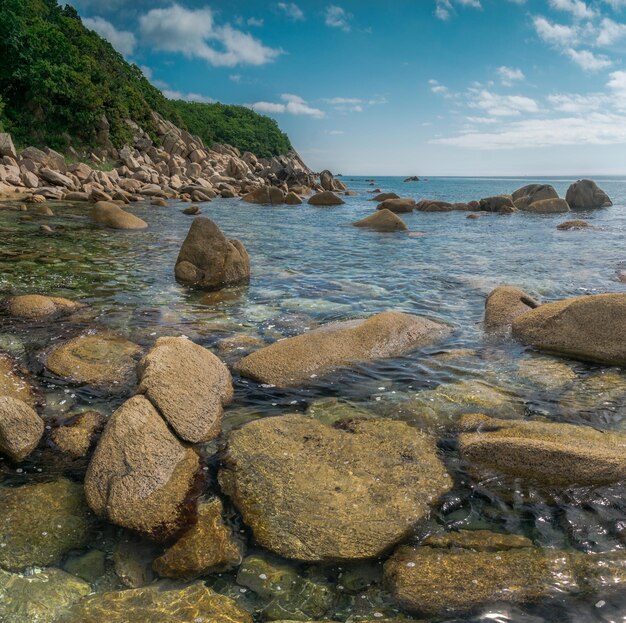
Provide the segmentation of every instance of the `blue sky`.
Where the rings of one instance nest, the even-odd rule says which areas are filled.
[[[626,174],[626,0],[386,0],[335,0],[331,2],[254,2],[247,0],[134,0],[73,0],[86,24],[107,38],[126,58],[140,66],[148,78],[171,97],[247,105],[276,119],[312,168],[328,168],[345,174],[438,175],[589,175]]]

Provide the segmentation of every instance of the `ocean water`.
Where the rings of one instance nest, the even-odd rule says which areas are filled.
[[[498,284],[515,284],[542,301],[606,292],[626,292],[626,284],[618,282],[617,272],[626,269],[626,178],[595,178],[616,204],[612,208],[561,215],[491,214],[469,221],[465,212],[402,214],[411,232],[381,234],[351,226],[376,208],[370,193],[375,188],[418,199],[431,198],[455,202],[508,193],[531,182],[552,183],[563,197],[573,178],[432,178],[411,184],[394,177],[346,177],[342,180],[360,195],[346,198],[345,206],[326,208],[303,206],[267,207],[220,199],[201,205],[203,215],[213,219],[228,236],[243,241],[251,257],[252,277],[250,284],[207,295],[178,285],[172,274],[177,254],[192,220],[179,211],[186,205],[172,202],[166,208],[134,203],[128,209],[148,222],[149,229],[138,232],[105,231],[89,222],[85,205],[52,203],[55,217],[24,219],[26,213],[0,208],[0,294],[43,293],[83,300],[91,311],[76,321],[62,320],[27,326],[0,318],[0,349],[13,353],[32,372],[47,396],[43,416],[53,423],[73,412],[94,408],[109,416],[129,393],[110,394],[70,385],[48,373],[42,364],[46,351],[60,340],[103,326],[148,348],[159,335],[185,335],[211,349],[223,338],[244,334],[256,336],[269,343],[330,321],[361,317],[389,309],[427,316],[451,324],[455,330],[445,342],[405,357],[367,364],[314,379],[307,388],[282,390],[235,378],[235,400],[225,414],[225,430],[259,417],[304,411],[317,400],[331,398],[351,401],[384,417],[409,419],[401,405],[422,391],[467,381],[505,393],[523,418],[538,416],[603,429],[626,431],[626,373],[596,366],[566,361],[578,378],[569,387],[547,387],[518,372],[521,366],[541,366],[548,360],[510,341],[495,341],[486,337],[482,325],[485,297]],[[584,501],[565,495],[554,501],[537,492],[506,497],[471,480],[459,465],[453,440],[444,431],[440,448],[455,479],[455,489],[433,514],[432,523],[447,529],[489,529],[528,536],[541,547],[563,547],[585,552],[609,552],[625,547],[626,503],[624,486],[592,491]],[[607,591],[606,595],[567,596],[544,603],[515,607],[495,605],[458,621],[576,621],[626,621],[626,594]],[[4,487],[49,479],[62,474],[81,480],[85,465],[60,466],[42,449],[18,467],[0,459]],[[245,602],[231,573],[206,581]],[[585,218],[593,227],[579,231],[558,231],[555,226],[569,218]],[[355,608],[343,606],[326,616],[337,620],[358,619]],[[612,388],[600,391],[594,381],[609,374]],[[39,231],[42,222],[58,230],[53,236]],[[208,459],[211,471],[217,469],[217,458]],[[218,444],[203,449],[211,457]],[[224,355],[231,364],[239,354]],[[338,570],[324,569],[334,579]],[[250,552],[256,549],[248,534]]]

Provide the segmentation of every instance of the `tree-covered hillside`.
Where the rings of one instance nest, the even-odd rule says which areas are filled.
[[[201,104],[169,100],[143,76],[139,67],[128,63],[106,40],[84,27],[75,9],[69,6],[59,6],[55,0],[0,0],[0,124],[11,133],[18,144],[46,145],[62,150],[70,145],[77,147],[96,147],[104,115],[108,121],[110,139],[117,148],[132,139],[132,131],[124,121],[130,118],[150,133],[154,128],[150,113],[154,110],[177,125],[199,135],[209,144],[213,141],[229,143],[262,156],[284,153],[290,149],[289,140],[274,121],[241,107],[218,104]]]

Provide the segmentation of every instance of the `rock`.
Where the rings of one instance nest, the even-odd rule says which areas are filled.
[[[74,182],[68,177],[57,171],[44,167],[39,170],[39,177],[47,182],[56,186],[62,186],[70,189],[74,189]]]
[[[626,583],[626,558],[623,552],[596,555],[562,550],[513,546],[506,545],[496,552],[479,547],[442,547],[422,546],[415,548],[401,547],[385,565],[385,582],[398,602],[408,610],[429,616],[447,618],[456,615],[469,614],[479,606],[495,603],[507,603],[520,604],[545,601],[550,598],[562,599],[565,593],[576,595],[594,592],[610,586],[618,587]]]
[[[35,204],[39,203],[43,203],[47,200],[44,196],[40,195],[30,195],[23,200],[27,203],[31,203]]]
[[[91,587],[88,583],[73,576],[59,569],[52,568],[45,570],[39,570],[30,575],[13,574],[0,570],[0,594],[2,598],[0,602],[0,620],[4,623],[53,623],[73,604],[91,592]]]
[[[95,439],[96,435],[104,425],[105,419],[101,414],[95,411],[87,411],[73,417],[66,423],[62,426],[53,430],[51,434],[51,438],[55,445],[63,452],[74,458],[79,458],[87,455]]]
[[[481,215],[477,214],[471,214],[467,216],[466,219],[473,220],[475,220],[480,219]]]
[[[453,204],[449,202],[433,200],[431,199],[426,199],[419,202],[415,205],[415,210],[423,212],[449,212],[454,210]]]
[[[181,444],[172,433],[152,405],[143,396],[135,396],[122,405],[110,418],[93,455],[85,477],[85,491],[88,503],[97,515],[104,517],[113,523],[136,531],[156,539],[164,539],[176,534],[185,524],[190,496],[199,467],[199,457],[192,449]]]
[[[102,190],[97,188],[93,188],[89,195],[89,201],[96,203],[110,203],[112,200],[112,196]],[[103,209],[102,211],[104,214],[105,212]],[[134,229],[139,227],[133,227]]]
[[[353,223],[354,226],[367,228],[381,232],[404,231],[409,229],[401,218],[391,211],[386,209],[377,212],[363,219]]]
[[[393,192],[389,192],[387,193],[382,193],[378,194],[371,199],[371,201],[381,202],[385,201],[389,199],[400,199],[400,196]]]
[[[43,435],[44,429],[43,421],[32,408],[22,401],[8,396],[0,396],[0,452],[8,456],[14,461],[19,462],[28,456],[37,446]]]
[[[231,530],[225,525],[222,515],[223,507],[218,497],[208,501],[198,504],[198,516],[197,523],[191,528],[172,546],[161,556],[154,561],[153,568],[160,576],[178,579],[190,580],[213,573],[226,570],[239,565],[242,559],[240,548],[234,540]]]
[[[10,297],[4,301],[4,309],[7,314],[13,317],[28,320],[32,320],[64,315],[70,314],[84,307],[83,304],[65,298],[37,295],[22,295]]]
[[[561,213],[565,213],[570,211],[570,207],[565,199],[556,198],[552,199],[546,199],[534,202],[522,208],[518,208],[526,212],[542,214]]]
[[[515,191],[512,195],[512,200],[516,208],[524,211],[532,203],[548,199],[558,199],[559,197],[558,193],[551,185],[543,184],[529,184]]]
[[[334,176],[329,170],[325,170],[320,173],[320,184],[324,191],[331,191],[336,190],[334,183]]]
[[[216,347],[220,353],[228,354],[237,351],[248,351],[265,346],[265,342],[261,338],[250,335],[236,335],[229,338],[225,338],[217,342]]]
[[[94,585],[106,572],[106,553],[97,549],[92,549],[83,554],[73,556],[66,561],[63,566],[64,570],[81,579]]]
[[[271,186],[262,186],[249,193],[242,197],[243,201],[250,203],[262,205],[279,205],[285,203],[285,194],[281,189]]]
[[[535,357],[521,361],[518,367],[518,376],[544,388],[554,390],[562,388],[578,378],[576,374],[568,364],[548,358],[540,357]]]
[[[32,408],[36,408],[38,401],[38,397],[26,371],[22,369],[16,361],[4,353],[0,353],[0,396],[10,397],[14,399],[22,401]]]
[[[510,196],[500,196],[495,196],[481,199],[479,203],[479,210],[488,212],[509,213],[515,212],[517,210]]]
[[[50,207],[42,204],[43,205],[37,205],[34,210],[35,214],[39,216],[54,216],[54,214]]]
[[[291,191],[285,196],[284,203],[288,205],[298,205],[302,204],[302,200],[295,192]]]
[[[138,367],[139,385],[137,393],[142,394],[153,404],[181,439],[194,443],[205,442],[218,436],[221,429],[223,406],[231,402],[233,397],[233,387],[230,373],[222,361],[211,352],[187,339],[180,337],[161,337],[140,363]]]
[[[132,623],[186,623],[199,622],[216,623],[252,623],[252,617],[231,598],[218,594],[200,582],[182,588],[154,585],[142,588],[96,594],[86,598],[76,604],[65,614],[54,623]]]
[[[147,223],[141,219],[123,210],[116,204],[106,201],[98,201],[95,205],[91,212],[91,218],[97,223],[113,229],[128,230],[135,230],[144,229],[148,227]]]
[[[46,234],[50,234],[54,233],[54,231],[50,226],[46,225],[40,225],[39,230],[40,231]]]
[[[131,533],[126,532],[120,541],[115,544],[112,557],[115,573],[122,585],[131,588],[139,588],[154,583],[155,575],[152,569],[152,563],[161,551],[156,544]]]
[[[134,377],[135,357],[142,351],[139,346],[123,338],[114,335],[104,334],[79,336],[54,348],[49,354],[45,364],[48,369],[58,376],[72,381],[76,383],[103,386],[114,385],[123,386]]]
[[[7,133],[0,133],[0,156],[3,157],[7,156],[14,159],[17,159],[17,155],[12,139],[11,135]]]
[[[409,534],[416,523],[428,514],[430,504],[451,487],[451,480],[438,456],[434,439],[399,422],[383,420],[351,421],[340,429],[328,427],[311,418],[297,415],[289,415],[256,420],[231,433],[219,477],[222,488],[232,499],[260,545],[284,557],[308,561],[331,561],[354,560],[376,557]]]
[[[565,221],[557,226],[557,230],[567,231],[568,230],[585,229],[589,227],[589,223],[587,221],[580,219],[574,219],[572,220]]]
[[[558,301],[543,305],[516,318],[513,322],[513,335],[522,342],[539,350],[567,356],[573,358],[611,365],[626,366],[626,294],[601,294]]]
[[[405,183],[412,182],[417,182],[421,179],[417,176],[412,176],[408,177],[403,180]]]
[[[159,197],[155,197],[155,198],[151,200],[150,205],[161,207],[167,207],[167,201],[164,199]]]
[[[413,211],[416,205],[415,200],[406,198],[407,199],[387,199],[382,202],[377,206],[377,210],[389,210],[394,213],[409,213]]]
[[[485,315],[484,324],[486,332],[496,332],[509,331],[512,323],[515,318],[525,313],[538,307],[539,303],[522,290],[518,288],[510,286],[499,286],[492,291],[488,296],[485,303]]]
[[[29,484],[18,487],[0,487],[0,524],[2,531],[2,542],[6,545],[0,549],[0,567],[13,571],[19,571],[32,566],[44,567],[57,564],[68,551],[87,547],[92,537],[93,520],[86,505],[82,486],[63,479],[41,484]]]
[[[459,447],[462,458],[470,464],[472,469],[479,469],[481,474],[502,474],[531,483],[560,487],[605,485],[626,479],[626,434],[607,431],[600,431],[587,426],[533,421],[502,420],[480,415],[468,415],[461,418],[460,427],[463,432],[459,437]]]
[[[240,241],[227,239],[216,224],[206,217],[196,217],[193,222],[178,256],[175,269],[176,279],[184,284],[204,289],[218,289],[226,286],[248,281],[250,276],[250,263],[248,254],[244,246]]]
[[[477,551],[498,551],[532,547],[533,543],[529,538],[519,535],[497,533],[486,530],[458,530],[460,531],[448,532],[429,536],[421,542],[421,545],[430,547],[443,548],[454,548],[471,549]]]
[[[354,363],[399,356],[438,341],[451,332],[449,327],[421,317],[391,311],[374,315],[369,318],[328,324],[295,337],[276,342],[249,355],[238,362],[234,368],[241,375],[259,382],[285,387],[305,383],[314,376],[326,373],[335,368],[350,365]]]
[[[342,199],[330,191],[323,191],[315,194],[309,198],[308,203],[315,206],[332,206],[341,205],[345,203]]]
[[[597,185],[593,180],[583,179],[572,184],[568,189],[566,196],[566,200],[572,209],[591,209],[609,207],[613,205],[612,201],[606,193],[601,189]]]
[[[201,214],[201,209],[197,206],[189,206],[189,207],[182,210],[182,213],[186,215],[197,215]]]

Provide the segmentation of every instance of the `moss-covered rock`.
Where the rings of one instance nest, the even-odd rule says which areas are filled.
[[[0,353],[0,396],[8,396],[22,401],[32,408],[36,407],[38,401],[38,397],[28,372],[20,366],[18,362],[11,357],[3,353]]]
[[[50,436],[55,445],[63,452],[74,458],[78,458],[86,456],[94,441],[97,433],[104,425],[105,419],[101,414],[95,411],[86,411],[73,417],[62,426],[53,430]]]
[[[356,419],[370,419],[377,416],[375,413],[359,405],[346,401],[335,398],[324,398],[315,401],[309,405],[306,412],[306,416],[311,417],[326,425],[332,425],[341,420]]]
[[[545,357],[534,357],[522,360],[519,364],[517,372],[520,377],[544,389],[553,390],[561,389],[577,379],[577,375],[570,365],[557,360]]]

